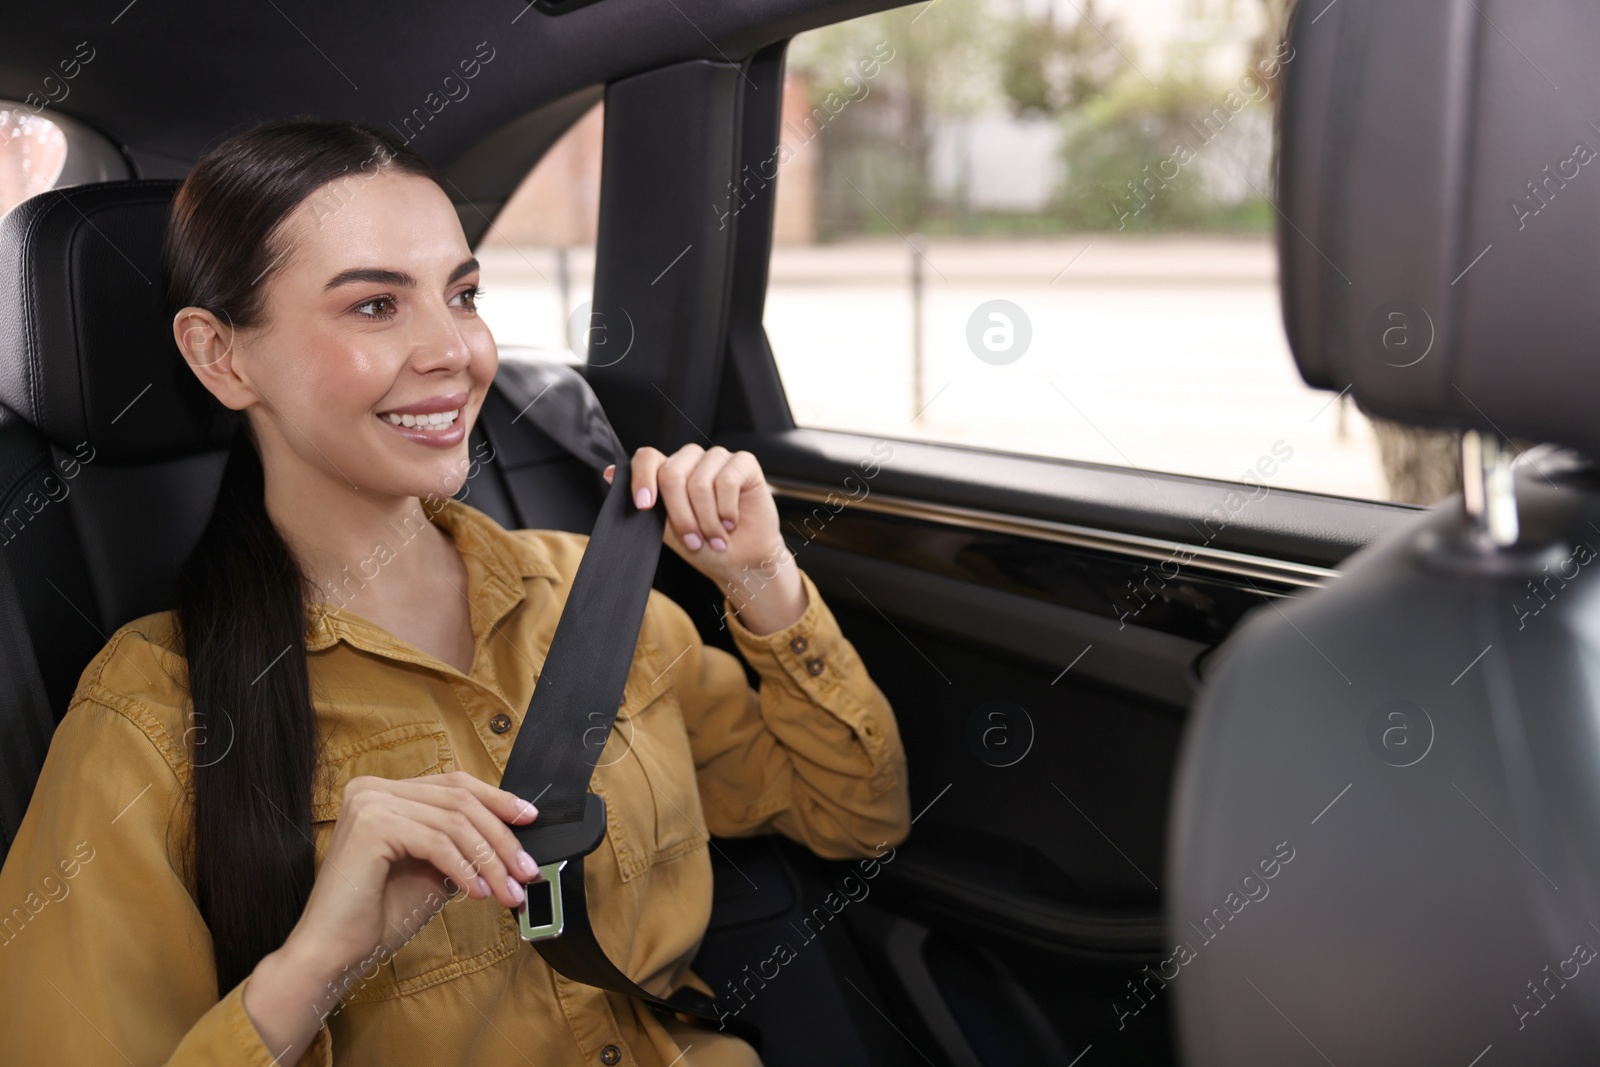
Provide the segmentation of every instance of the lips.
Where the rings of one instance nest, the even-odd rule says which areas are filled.
[[[464,423],[461,418],[468,399],[468,392],[459,392],[432,397],[406,405],[377,412],[376,416],[394,431],[411,440],[435,447],[449,447],[459,442],[464,437]]]

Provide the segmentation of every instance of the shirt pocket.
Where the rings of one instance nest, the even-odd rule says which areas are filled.
[[[628,688],[608,742],[596,767],[593,788],[607,800],[608,832],[625,883],[640,876],[653,865],[705,846],[708,839],[694,763],[676,690],[664,673],[652,684]]]
[[[509,910],[492,900],[471,900],[460,894],[432,918],[421,923],[416,935],[387,960],[367,970],[353,981],[344,1001],[354,1003],[390,999],[490,965],[515,950],[519,938],[515,918]],[[418,722],[394,726],[327,752],[312,806],[314,840],[318,857],[325,855],[339,813],[344,787],[354,777],[369,776],[399,780],[455,770],[454,755],[444,728],[436,722]]]

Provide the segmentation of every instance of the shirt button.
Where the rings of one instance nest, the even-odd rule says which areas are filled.
[[[809,644],[807,639],[803,636],[796,636],[790,643],[791,650],[796,653],[804,653],[807,649]]]
[[[490,720],[489,724],[492,731],[497,734],[503,734],[511,728],[512,722],[509,716],[502,713],[496,715]]]
[[[608,1067],[619,1063],[621,1059],[621,1053],[617,1046],[613,1045],[607,1045],[600,1052],[600,1061]]]
[[[864,736],[870,738],[876,736],[877,731],[875,721],[869,718],[863,720],[861,728]]]
[[[807,661],[806,666],[807,672],[813,676],[820,675],[824,669],[824,661],[820,658],[813,658]]]

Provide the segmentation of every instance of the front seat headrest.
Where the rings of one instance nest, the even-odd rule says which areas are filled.
[[[1279,171],[1279,246],[1286,330],[1302,375],[1315,387],[1351,390],[1363,407],[1393,420],[1555,442],[1600,456],[1600,420],[1593,414],[1600,378],[1600,129],[1600,66],[1592,58],[1600,21],[1583,5],[1501,0],[1345,0],[1298,5],[1282,101]]]
[[[170,204],[180,182],[164,180],[102,182],[46,192],[23,202],[0,220],[0,362],[0,403],[30,423],[53,443],[69,452],[86,441],[99,459],[113,464],[156,461],[226,447],[235,425],[185,365],[173,340],[160,254]]]

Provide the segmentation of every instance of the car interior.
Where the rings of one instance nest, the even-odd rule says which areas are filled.
[[[1428,507],[1017,450],[798,422],[765,323],[776,199],[755,189],[732,218],[720,205],[780,150],[787,50],[797,36],[889,9],[880,0],[533,0],[332,12],[307,4],[114,3],[13,12],[0,42],[0,102],[40,102],[69,144],[62,175],[0,218],[0,535],[20,614],[0,620],[0,802],[10,842],[49,739],[85,665],[125,621],[167,607],[171,580],[210,515],[229,442],[173,348],[161,287],[160,246],[169,203],[190,163],[229,132],[257,119],[315,113],[401,131],[445,175],[469,242],[482,243],[530,170],[598,103],[604,115],[593,311],[627,327],[626,353],[577,365],[625,447],[715,443],[759,457],[796,554],[896,711],[909,762],[914,829],[858,900],[829,908],[845,869],[776,836],[715,841],[716,910],[695,970],[721,991],[814,916],[837,917],[748,1003],[766,1063],[997,1065],[1578,1062],[1600,1035],[1600,979],[1573,978],[1574,946],[1600,937],[1596,841],[1596,621],[1582,573],[1600,524],[1586,448],[1600,448],[1593,353],[1595,201],[1569,141],[1596,144],[1600,79],[1584,54],[1600,23],[1552,4],[1311,2],[1289,19],[1272,213],[1287,343],[1307,383],[1396,422],[1463,434],[1462,491]],[[522,414],[539,355],[502,343],[502,376],[471,439],[484,462],[458,496],[510,528],[590,529],[605,489],[589,462]],[[713,585],[664,551],[654,584],[687,608],[707,642],[733,651]],[[1428,318],[1433,359],[1392,358],[1393,314]],[[471,56],[484,65],[468,96],[438,104],[440,80]],[[81,71],[58,99],[45,81],[76,55]]]

